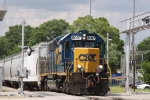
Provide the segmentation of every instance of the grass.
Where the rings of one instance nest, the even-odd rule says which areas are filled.
[[[15,90],[13,88],[9,88],[9,87],[2,86],[2,92],[13,92]]]
[[[119,86],[110,86],[110,92],[113,93],[124,93],[125,89],[125,87]],[[150,92],[150,89],[146,90],[139,89],[135,89],[135,92]],[[134,89],[130,88],[130,91],[133,92],[134,92]]]
[[[10,90],[6,89],[2,89],[2,92],[10,92]]]

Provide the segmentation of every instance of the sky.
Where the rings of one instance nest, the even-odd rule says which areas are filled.
[[[57,19],[63,19],[72,24],[74,20],[75,20],[79,17],[82,17],[90,14],[89,0],[7,0],[7,12],[5,16],[3,21],[0,22],[0,36],[4,36],[6,34],[4,33],[8,31],[9,26],[13,26],[19,24],[21,24],[22,20],[25,20],[26,24],[26,25],[30,25],[34,27],[38,26],[44,22],[47,22],[48,20]],[[109,21],[110,25],[115,27],[119,29],[121,32],[122,27],[125,28],[128,26],[124,25],[123,25],[119,23],[120,21],[124,20],[133,16],[133,0],[91,0],[91,14],[94,18],[105,17]],[[147,12],[149,12],[150,8],[149,3],[150,5],[150,0],[135,0],[135,15],[138,15]],[[135,34],[135,43],[136,45],[142,41],[145,38],[150,36],[150,30],[145,30],[147,31],[142,31]],[[126,34],[120,34],[120,38],[123,40],[127,39],[126,38]],[[0,9],[2,8],[5,1],[6,0],[0,0]]]

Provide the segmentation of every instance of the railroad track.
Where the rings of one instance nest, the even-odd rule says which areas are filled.
[[[150,93],[139,93],[137,94],[133,93],[129,94],[123,93],[109,93],[105,96],[91,96],[87,95],[79,96],[71,95],[64,93],[57,92],[47,91],[38,91],[36,90],[32,91],[24,90],[25,96],[20,97],[23,98],[31,98],[26,100],[32,100],[33,97],[40,98],[37,100],[47,100],[49,99],[54,100],[52,99],[56,100],[54,99],[59,100],[66,100],[66,99],[70,100],[74,99],[72,100],[140,100],[138,99],[143,100],[148,100],[150,99],[149,94],[150,96]],[[0,97],[1,98],[9,95],[9,99],[10,98],[12,97],[12,99],[14,95],[14,97],[18,97],[21,98],[17,95],[20,95],[18,94],[18,90],[19,89],[6,86],[3,86],[3,92],[1,92]]]

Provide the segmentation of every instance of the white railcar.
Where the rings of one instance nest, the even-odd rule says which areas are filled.
[[[34,84],[34,87],[36,83],[36,85],[40,85],[41,83],[40,71],[41,67],[47,63],[48,59],[47,60],[48,56],[48,43],[41,43],[37,45],[31,48],[35,50],[34,51],[30,56],[27,54],[27,50],[24,51],[24,67],[26,67],[28,71],[28,77],[23,79],[23,82],[28,84],[29,85],[33,86]],[[8,84],[14,86],[14,84],[17,84],[18,86],[18,82],[17,71],[18,67],[21,67],[21,60],[22,62],[21,52],[17,54],[15,54],[13,55],[8,57],[1,60],[0,61],[0,66],[3,67],[3,82],[8,85]]]

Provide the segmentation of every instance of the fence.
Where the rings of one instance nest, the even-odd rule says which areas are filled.
[[[112,79],[110,83],[110,86],[125,86],[126,82],[126,80],[127,76],[115,76],[117,77],[112,77]],[[129,84],[131,87],[132,83],[132,77],[130,77],[129,80]]]

